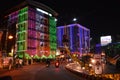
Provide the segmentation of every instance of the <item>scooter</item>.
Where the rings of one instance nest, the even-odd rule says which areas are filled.
[[[55,62],[55,67],[58,68],[59,66],[59,62]]]

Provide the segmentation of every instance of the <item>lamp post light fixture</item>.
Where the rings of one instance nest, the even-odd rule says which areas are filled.
[[[8,32],[7,31],[6,35],[5,48],[5,53],[8,57],[7,51],[8,49],[7,45],[8,47],[8,38],[9,40],[13,39],[13,36],[11,35],[8,36]]]
[[[13,37],[14,36],[10,35],[9,34],[8,39],[13,39]]]
[[[73,22],[76,23],[77,23],[77,18],[73,18]]]
[[[77,21],[77,18],[73,18],[73,21]]]

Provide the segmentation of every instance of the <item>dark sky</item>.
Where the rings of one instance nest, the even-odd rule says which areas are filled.
[[[57,22],[58,27],[60,25],[70,24],[74,22],[72,20],[75,16],[78,20],[78,23],[90,29],[91,33],[91,37],[99,39],[100,36],[103,35],[115,35],[119,34],[120,36],[120,28],[119,30],[120,24],[120,1],[118,0],[34,0],[40,2],[48,6],[54,10],[59,14],[57,18],[58,18],[58,24]],[[3,11],[25,0],[2,0],[0,3],[0,11]]]

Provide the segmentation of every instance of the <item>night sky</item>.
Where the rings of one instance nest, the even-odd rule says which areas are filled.
[[[120,28],[119,30],[120,24],[120,1],[118,0],[86,0],[33,0],[44,4],[48,6],[54,10],[59,14],[57,18],[58,18],[58,21],[57,26],[65,25],[66,24],[70,24],[75,23],[71,20],[75,17],[78,19],[77,22],[85,27],[89,28],[91,32],[91,36],[94,40],[98,40],[99,43],[100,36],[113,35],[120,35]],[[23,0],[4,0],[0,1],[0,14],[2,14],[2,12],[17,4],[18,4],[22,1],[25,1]]]

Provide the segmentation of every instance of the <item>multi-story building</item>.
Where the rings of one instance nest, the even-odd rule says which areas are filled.
[[[80,56],[84,53],[88,53],[90,50],[90,29],[87,28],[79,24],[71,24],[63,26],[58,26],[57,29],[57,47],[60,48],[64,47],[66,44],[69,48],[71,53],[76,53]]]
[[[14,26],[16,31],[16,40],[15,51],[17,55],[21,58],[28,58],[32,57],[41,58],[49,58],[49,57],[53,58],[55,57],[57,45],[56,40],[56,23],[55,18],[58,14],[53,10],[49,7],[43,4],[30,0],[27,0],[22,3],[16,6],[8,11],[6,16],[5,16],[7,20],[8,24],[7,25],[8,28]]]

